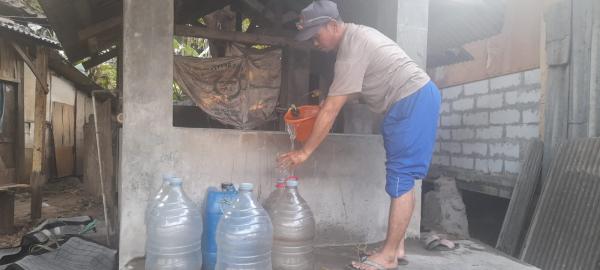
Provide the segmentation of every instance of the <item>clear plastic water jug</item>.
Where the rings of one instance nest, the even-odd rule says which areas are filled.
[[[202,223],[201,212],[197,205],[186,196],[182,189],[182,178],[172,178],[169,183],[169,188],[155,206],[150,210],[147,227],[146,254],[145,270],[186,270],[201,269],[202,261],[201,247],[202,229]]]
[[[292,180],[288,180],[284,194],[276,201],[270,213],[269,213],[273,223],[274,236],[272,256],[273,270],[314,270],[314,259],[313,248],[316,228],[315,221],[313,214],[305,200],[301,197],[298,191],[298,181]]]
[[[257,203],[252,194],[253,186],[251,183],[243,183],[239,185],[238,195],[234,201],[232,206],[228,208],[220,220],[217,229],[217,259],[216,270],[272,270],[271,256],[271,252],[273,236],[273,230],[270,218],[261,205]]]
[[[148,202],[145,213],[145,224],[148,224],[148,220],[150,215],[150,211],[158,204],[160,199],[168,192],[170,179],[174,177],[172,174],[164,174],[162,178],[162,183],[159,189],[155,194]]]
[[[275,188],[267,198],[263,204],[264,209],[269,213],[274,203],[285,191],[285,185],[286,179],[284,178],[278,178],[276,182]]]

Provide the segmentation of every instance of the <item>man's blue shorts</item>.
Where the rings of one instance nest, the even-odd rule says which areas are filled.
[[[386,114],[382,126],[382,132],[387,159],[386,164],[386,192],[393,198],[399,197],[413,188],[415,179],[423,179],[428,171],[434,148],[440,108],[441,96],[436,85],[431,81],[419,90],[411,95],[400,100],[393,104]]]

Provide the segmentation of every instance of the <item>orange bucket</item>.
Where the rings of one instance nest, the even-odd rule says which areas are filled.
[[[305,142],[309,137],[312,132],[313,127],[318,113],[321,107],[314,105],[306,105],[298,107],[299,117],[293,117],[291,110],[288,110],[285,115],[284,118],[285,123],[294,127],[296,135],[296,140],[300,142]]]

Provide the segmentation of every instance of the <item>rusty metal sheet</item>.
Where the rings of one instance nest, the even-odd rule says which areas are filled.
[[[600,220],[600,138],[592,138],[563,142],[559,147],[544,183],[539,203],[536,209],[530,230],[526,238],[521,258],[527,262],[546,270],[583,270],[598,269],[600,261]]]
[[[542,141],[536,139],[531,142],[525,159],[521,167],[521,171],[517,179],[508,208],[496,246],[496,248],[510,255],[517,256],[520,252],[525,235],[530,224],[534,208],[537,200],[535,192],[540,182],[544,145]]]

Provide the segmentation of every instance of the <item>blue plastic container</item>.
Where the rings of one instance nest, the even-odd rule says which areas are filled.
[[[210,187],[207,193],[204,211],[203,225],[202,246],[203,263],[202,268],[204,270],[214,270],[215,268],[217,257],[217,251],[216,236],[217,226],[224,210],[232,203],[236,196],[236,191],[232,183],[223,183],[220,190],[215,187]]]

